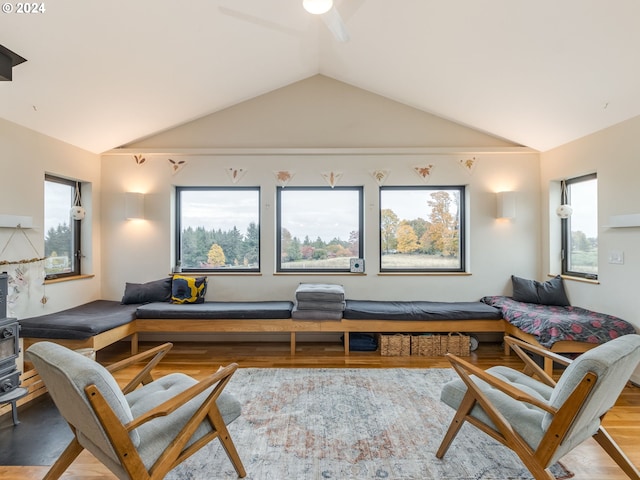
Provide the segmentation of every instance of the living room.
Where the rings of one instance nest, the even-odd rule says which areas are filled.
[[[561,181],[597,172],[598,186],[598,250],[597,281],[565,278],[565,288],[572,304],[624,318],[640,329],[635,299],[637,274],[640,269],[638,228],[610,228],[612,216],[640,214],[638,134],[640,119],[633,110],[634,100],[615,80],[601,88],[601,96],[594,96],[584,116],[597,109],[598,120],[583,129],[567,125],[562,137],[554,112],[541,119],[531,104],[522,100],[520,116],[509,116],[507,123],[522,123],[521,129],[545,131],[545,121],[554,125],[558,137],[548,137],[548,143],[525,142],[526,136],[511,139],[495,126],[500,112],[485,107],[486,123],[460,120],[452,113],[473,107],[474,82],[484,83],[482,70],[468,69],[469,96],[461,96],[456,84],[449,99],[457,108],[418,108],[401,95],[403,79],[396,90],[379,88],[379,83],[353,76],[326,60],[259,83],[260,74],[245,66],[229,82],[260,84],[235,101],[218,100],[213,109],[202,106],[199,116],[192,110],[153,129],[141,130],[149,121],[144,113],[127,112],[127,119],[108,109],[70,127],[78,136],[97,137],[103,132],[104,143],[75,141],[51,128],[39,129],[38,120],[25,119],[26,105],[33,116],[52,115],[37,97],[19,96],[20,106],[15,105],[16,86],[32,82],[30,69],[39,57],[22,46],[26,17],[19,26],[9,25],[2,44],[30,58],[13,69],[13,81],[0,85],[0,151],[4,174],[1,214],[30,217],[34,228],[0,228],[0,244],[7,245],[0,260],[15,261],[44,256],[45,216],[44,174],[51,174],[80,182],[86,216],[82,223],[82,278],[42,283],[31,277],[30,290],[13,307],[18,319],[55,312],[97,299],[120,300],[127,282],[141,283],[167,276],[176,269],[176,187],[258,187],[260,191],[260,271],[241,273],[216,272],[208,276],[207,300],[291,300],[299,282],[340,283],[351,299],[475,301],[486,295],[510,295],[512,275],[543,281],[561,272],[560,244],[561,222],[555,212],[561,201]],[[363,188],[363,273],[279,272],[277,248],[277,171],[293,174],[284,188],[330,186],[323,174],[339,174],[335,186]],[[466,192],[466,235],[463,270],[452,274],[381,272],[380,186],[462,186]],[[515,217],[508,219],[497,218],[497,192],[515,192]],[[125,213],[127,193],[143,193],[144,220],[128,220]],[[222,30],[244,29],[242,17],[227,14],[234,5],[226,1],[227,12],[211,11]],[[321,22],[314,33],[322,42],[313,54],[349,47],[334,43]],[[156,113],[168,116],[188,88],[181,82],[173,98]],[[277,66],[283,70],[300,46],[288,43]],[[357,8],[345,24],[353,28],[351,44],[358,42]],[[410,67],[396,74],[407,79],[407,92],[416,90]],[[100,89],[80,92],[87,102],[102,95]],[[229,336],[229,340],[264,339],[264,335]],[[623,253],[623,264],[610,262],[611,252]],[[124,68],[113,77],[135,75],[135,68]],[[416,167],[429,167],[429,178],[419,177]],[[495,66],[501,57],[498,52],[484,62]],[[229,169],[243,171],[238,181],[229,175]],[[538,88],[540,77],[532,75],[530,89]],[[386,172],[382,185],[371,173]],[[62,130],[65,110],[56,110]],[[13,17],[2,15],[3,29]],[[259,15],[263,8],[253,5],[252,14]],[[122,89],[123,98],[136,95]],[[365,13],[372,5],[360,2]],[[215,78],[206,79],[215,91]],[[473,159],[472,170],[462,164]],[[586,29],[592,16],[580,23]],[[640,382],[640,372],[636,371],[633,381]],[[164,75],[155,68],[155,79]]]

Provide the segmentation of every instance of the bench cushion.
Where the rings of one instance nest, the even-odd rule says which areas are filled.
[[[156,302],[138,306],[136,313],[138,319],[281,319],[290,318],[293,303],[289,301],[259,301],[255,302],[207,302],[196,304],[176,304]]]
[[[346,319],[363,320],[371,319],[380,320],[468,320],[493,319],[498,320],[503,319],[500,310],[481,302],[440,302],[418,301],[384,301],[362,300],[347,300],[345,309],[342,317]]]
[[[21,329],[20,336],[26,338],[71,339],[75,340],[86,339],[130,322],[136,318],[136,309],[139,305],[124,305],[117,301],[97,300],[92,302],[58,312],[19,320]]]

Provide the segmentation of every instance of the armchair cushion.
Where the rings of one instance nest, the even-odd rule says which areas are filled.
[[[480,379],[473,375],[471,377],[476,384],[514,428],[532,448],[536,447],[544,434],[542,427],[542,422],[545,412],[539,408],[512,398]],[[488,373],[541,400],[547,402],[552,394],[552,388],[520,372],[504,366],[498,366],[487,369]],[[467,390],[466,384],[458,378],[445,384],[441,393],[441,399],[444,403],[457,410],[461,403]],[[471,412],[472,416],[491,426],[495,429],[496,427],[480,405],[476,404]]]
[[[185,404],[169,415],[153,419],[137,428],[141,440],[138,449],[139,454],[145,466],[150,468],[176,437],[184,426],[202,404],[213,388],[211,387]],[[133,391],[125,396],[134,417],[138,417],[196,384],[196,380],[182,373],[172,373]],[[230,394],[222,392],[216,403],[225,423],[228,424],[241,415],[241,403]],[[212,430],[209,422],[202,422],[187,444],[190,445]]]
[[[113,377],[103,366],[83,355],[67,348],[51,342],[44,341],[33,344],[27,351],[28,359],[32,362],[41,376],[48,379],[47,388],[64,418],[72,425],[84,433],[85,437],[104,452],[112,452],[110,445],[89,404],[84,391],[85,387],[94,384],[98,387],[120,421],[125,424],[133,420],[133,415],[128,403],[118,384]],[[135,446],[139,446],[140,438],[136,430],[130,432],[130,437]],[[93,419],[92,423],[86,419]]]

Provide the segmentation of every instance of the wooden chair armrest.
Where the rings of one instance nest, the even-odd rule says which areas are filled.
[[[233,373],[237,370],[239,364],[233,363],[222,367],[216,372],[189,388],[129,422],[125,427],[128,432],[147,422],[156,418],[168,415],[213,385],[220,383],[219,388],[220,390],[225,387]]]
[[[556,362],[566,366],[570,364],[572,360],[560,355],[545,348],[530,344],[514,337],[506,336],[505,335],[504,339],[506,343],[515,350],[520,357],[520,352],[519,352],[513,348],[517,344],[521,349],[529,351],[554,360]],[[527,359],[531,357],[526,356]]]
[[[146,384],[152,382],[153,379],[150,373],[151,371],[169,351],[174,344],[168,342],[152,348],[148,350],[132,356],[110,365],[106,367],[108,371],[112,373],[145,360],[151,358],[142,369],[122,390],[125,394],[129,393],[142,383]]]
[[[446,356],[456,371],[460,374],[460,370],[474,375],[480,379],[514,399],[523,402],[525,402],[540,408],[545,411],[551,413],[556,413],[556,409],[552,407],[545,402],[533,396],[494,376],[482,369],[448,352]]]

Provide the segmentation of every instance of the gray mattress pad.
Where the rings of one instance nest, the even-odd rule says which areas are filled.
[[[135,320],[137,305],[123,305],[120,301],[98,300],[58,312],[19,320],[21,329],[20,336],[26,338],[77,339],[85,339]]]
[[[358,320],[437,320],[502,319],[502,315],[500,310],[480,302],[442,302],[420,301],[401,301],[347,300],[345,309],[342,318]]]
[[[289,301],[266,301],[244,302],[220,302],[211,301],[195,304],[176,304],[161,302],[155,302],[138,306],[136,313],[138,319],[286,319],[291,317],[291,311],[293,307],[293,303]]]

